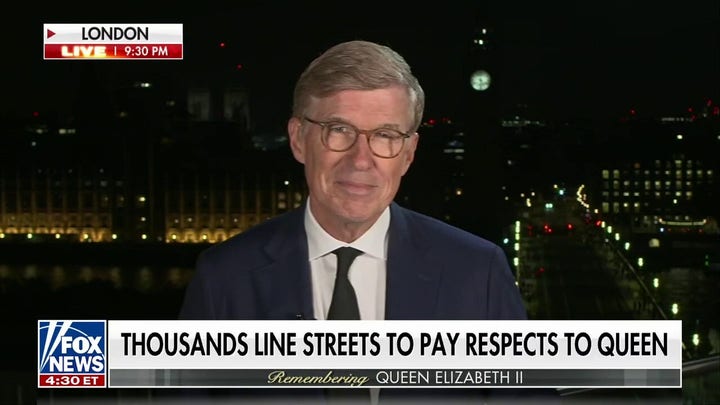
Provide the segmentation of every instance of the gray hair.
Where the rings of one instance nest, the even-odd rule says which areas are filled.
[[[416,132],[421,123],[424,109],[424,91],[403,57],[389,47],[366,41],[355,40],[338,44],[332,47],[311,62],[301,75],[294,89],[293,106],[293,115],[301,118],[312,97],[327,97],[344,90],[371,90],[387,88],[393,86],[400,86],[407,89],[414,114],[412,132]]]

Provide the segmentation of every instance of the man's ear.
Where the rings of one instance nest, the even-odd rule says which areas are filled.
[[[290,145],[292,152],[294,156],[297,161],[303,164],[305,163],[305,150],[304,137],[302,133],[302,122],[299,118],[295,117],[291,117],[288,122],[288,132]]]
[[[419,134],[415,133],[406,139],[405,149],[400,158],[404,159],[403,164],[402,175],[404,176],[407,172],[410,166],[414,159],[415,152],[419,141]]]

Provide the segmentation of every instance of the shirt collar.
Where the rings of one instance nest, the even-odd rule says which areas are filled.
[[[311,211],[310,206],[310,200],[308,197],[306,205],[304,220],[305,229],[307,234],[309,260],[314,260],[325,255],[342,246],[350,246],[360,250],[369,255],[385,260],[386,258],[386,239],[390,222],[390,211],[389,206],[384,210],[376,222],[361,236],[350,244],[336,239],[326,232],[317,221]]]

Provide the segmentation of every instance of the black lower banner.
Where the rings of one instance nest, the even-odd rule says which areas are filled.
[[[135,387],[232,387],[261,388],[276,387],[434,387],[572,387],[576,388],[654,387],[681,388],[681,369],[675,369],[109,369],[108,387],[112,388]]]

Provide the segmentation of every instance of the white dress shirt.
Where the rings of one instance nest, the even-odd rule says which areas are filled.
[[[336,273],[337,257],[331,252],[342,246],[350,246],[364,252],[352,262],[349,270],[348,277],[356,294],[361,320],[384,320],[385,308],[386,273],[388,231],[390,222],[390,210],[388,206],[372,227],[355,241],[349,244],[338,240],[327,233],[319,224],[311,212],[309,199],[307,199],[304,223],[307,236],[313,298],[314,316],[316,320],[325,320],[331,303]],[[375,405],[379,404],[379,388],[370,388],[370,404]]]
[[[390,221],[390,211],[388,206],[372,227],[355,241],[349,244],[336,239],[326,232],[319,224],[312,213],[308,198],[305,212],[304,223],[307,236],[313,298],[314,314],[315,319],[325,320],[331,303],[336,273],[336,256],[331,252],[342,246],[350,246],[364,252],[354,260],[349,270],[348,277],[356,293],[361,320],[383,320],[385,311],[386,270],[387,250],[387,237]]]

